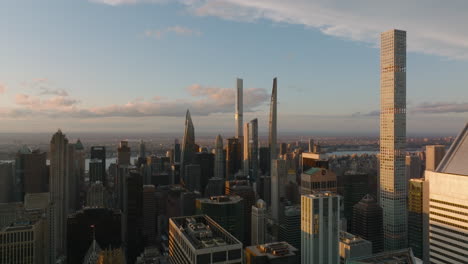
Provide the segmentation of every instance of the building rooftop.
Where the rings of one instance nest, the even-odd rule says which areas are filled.
[[[247,247],[247,251],[248,250],[256,256],[265,256],[271,259],[293,256],[297,255],[298,249],[297,249],[286,242],[273,242],[275,243],[271,243],[254,246]]]
[[[317,198],[325,197],[336,196],[340,196],[335,193],[328,191],[319,191],[315,192],[311,194],[304,195],[302,195],[306,197]]]
[[[197,199],[204,203],[221,204],[237,203],[243,199],[239,196],[235,195],[222,195],[220,196],[212,196],[209,198],[203,198]]]
[[[416,264],[423,263],[419,259],[415,258],[411,249],[412,248],[404,249],[399,250],[380,253],[365,257],[360,257],[352,259],[348,259],[345,264]]]
[[[436,170],[436,172],[451,174],[456,174],[468,176],[468,123],[467,123],[461,133],[459,134],[442,160]]]
[[[49,206],[50,202],[50,197],[49,192],[44,192],[46,193],[27,193],[25,196],[24,207],[26,210],[30,210],[45,209]]]
[[[314,168],[311,168],[303,172],[306,174],[312,175],[322,170],[320,169],[322,168],[318,168],[312,167]]]
[[[344,231],[340,231],[340,242],[350,245],[353,244],[353,245],[360,244],[373,243],[371,242],[353,234]]]
[[[216,223],[216,222],[209,217],[205,215],[198,215],[194,216],[174,217],[170,219],[178,228],[183,235],[187,238],[192,246],[196,249],[212,248],[225,246],[227,245],[242,244],[242,243]]]

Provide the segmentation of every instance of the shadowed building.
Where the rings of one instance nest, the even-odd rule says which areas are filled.
[[[106,150],[105,146],[92,146],[91,149],[91,155],[90,159],[92,160],[95,159],[101,160],[102,167],[101,168],[102,171],[100,175],[102,175],[102,180],[99,181],[103,182],[104,186],[107,186],[106,171],[107,167],[106,166]]]
[[[226,156],[226,180],[230,180],[234,179],[235,175],[241,170],[242,164],[242,145],[241,141],[237,138],[229,138],[228,141]]]
[[[286,242],[273,242],[275,243],[262,244],[250,246],[245,249],[246,260],[246,264],[295,264],[300,263],[300,259],[297,254],[298,250],[294,247]]]
[[[181,180],[185,182],[186,178],[184,172],[185,174],[185,166],[192,163],[195,153],[195,134],[194,127],[189,110],[188,109],[186,113],[185,128],[184,135],[183,139],[181,155],[181,162],[180,172]]]
[[[372,242],[373,253],[383,252],[382,220],[383,216],[382,209],[379,205],[376,199],[370,195],[366,195],[359,203],[354,206],[353,211],[353,225],[352,233],[368,241]]]

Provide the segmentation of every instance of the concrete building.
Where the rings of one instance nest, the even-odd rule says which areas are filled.
[[[310,194],[319,191],[329,191],[337,193],[337,177],[335,173],[328,169],[315,167],[312,167],[305,171],[301,175],[301,195]]]
[[[236,81],[236,95],[235,114],[235,119],[236,125],[235,123],[236,128],[235,137],[241,139],[243,136],[242,132],[243,120],[243,79],[237,78]]]
[[[228,141],[227,149],[226,154],[226,180],[230,180],[234,179],[236,174],[241,170],[242,166],[242,142],[240,139],[236,138],[229,138]]]
[[[383,211],[374,197],[368,194],[357,204],[353,208],[353,218],[352,233],[369,241],[372,242],[373,252],[375,254],[383,251],[383,232],[382,228],[383,218]]]
[[[339,239],[340,213],[342,205],[342,197],[330,192],[317,192],[317,193],[301,196],[301,263],[316,264],[338,264],[340,259],[339,252]]]
[[[385,250],[393,250],[407,248],[407,212],[406,208],[407,182],[405,170],[406,122],[406,31],[392,29],[381,34],[380,66],[381,78],[380,96],[381,100],[380,113],[380,203],[383,209],[384,215],[383,221],[384,239],[384,246]]]
[[[229,233],[213,220],[210,217],[203,215],[197,216],[187,216],[170,218],[169,223],[169,255],[171,264],[202,264],[219,263],[234,264],[243,262],[243,248],[242,243]]]
[[[104,146],[92,146],[91,149],[91,153],[90,160],[97,159],[101,160],[102,165],[101,169],[102,171],[100,174],[103,178],[102,177],[101,182],[103,182],[104,187],[105,186],[107,185],[106,170],[107,169],[106,162],[106,147]]]
[[[350,231],[352,230],[353,206],[359,202],[365,195],[371,192],[369,181],[369,175],[366,173],[360,173],[356,171],[346,171],[342,176],[337,176],[338,194],[342,195],[344,200],[344,216],[347,221],[347,230]]]
[[[443,145],[430,145],[426,146],[426,170],[429,171],[435,171],[437,167],[442,160],[445,154],[445,146]]]
[[[107,208],[108,202],[108,198],[106,190],[102,183],[103,182],[98,181],[91,183],[91,184],[86,195],[86,205],[87,207],[98,208]]]
[[[327,154],[312,152],[303,152],[301,155],[300,165],[302,173],[312,168],[319,168],[328,169],[329,167],[328,157]]]
[[[128,144],[128,141],[125,140],[120,142],[117,153],[117,164],[120,166],[130,166],[131,162],[130,160],[131,158],[131,150]]]
[[[405,172],[407,180],[415,178],[420,178],[422,175],[422,171],[421,173],[422,167],[422,162],[419,156],[417,155],[406,155],[405,160],[405,164],[406,172]]]
[[[467,161],[468,153],[468,123],[454,141],[435,171],[426,170],[425,175],[429,183],[429,259],[430,263],[450,263],[455,264],[468,263],[468,191],[468,165]]]
[[[89,179],[90,183],[93,183],[99,181],[99,182],[103,182],[104,178],[103,169],[102,169],[104,165],[101,159],[96,159],[98,158],[89,160]]]
[[[244,223],[244,240],[240,241],[245,245],[250,245],[251,231],[251,219],[252,207],[255,203],[256,196],[253,187],[250,183],[246,178],[239,178],[239,176],[237,180],[225,182],[225,195],[235,195],[239,196],[243,199],[244,209],[243,215]]]
[[[267,232],[266,223],[267,209],[267,205],[263,200],[259,199],[253,207],[252,205],[251,226],[251,244],[253,245],[257,245],[264,244],[266,241],[266,230]]]
[[[421,260],[414,257],[412,250],[409,248],[402,249],[393,251],[388,251],[381,253],[374,254],[371,256],[360,257],[349,259],[344,263],[349,264],[424,264]]]
[[[20,188],[22,186],[15,184],[15,163],[9,162],[0,161],[0,203],[9,203],[15,201],[21,201],[23,192]],[[19,190],[16,193],[15,190]],[[16,195],[14,194],[19,193]]]
[[[278,224],[280,220],[280,204],[281,198],[285,198],[285,189],[287,178],[288,168],[285,160],[275,159],[277,160],[272,160],[271,177],[271,205],[272,217]]]
[[[284,241],[288,243],[297,249],[296,255],[300,256],[301,240],[301,209],[299,205],[292,205],[288,206],[285,206],[283,216],[279,228],[278,241]]]
[[[299,256],[297,254],[297,249],[291,245],[286,242],[273,242],[275,243],[262,244],[246,247],[245,252],[246,260],[246,264],[296,264],[300,262]]]
[[[147,246],[151,245],[155,242],[156,238],[156,215],[157,217],[156,211],[155,190],[156,190],[154,185],[143,185],[142,204],[142,230],[142,234]]]
[[[215,144],[215,164],[214,173],[215,177],[224,179],[225,177],[225,162],[223,146],[223,140],[220,134],[216,137]]]
[[[346,260],[361,257],[367,257],[372,255],[372,243],[353,234],[342,231],[340,233],[340,263],[342,264],[346,263]]]
[[[428,199],[429,195],[428,182],[423,177],[418,179],[409,179],[408,212],[408,245],[412,250],[416,257],[428,261],[428,256],[422,256],[428,253],[429,242],[428,237],[429,230],[428,229],[428,209],[425,203]]]
[[[245,221],[244,220],[244,203],[242,198],[238,196],[212,196],[214,197],[198,199],[196,201],[196,214],[204,214],[208,216],[212,219],[227,231],[234,236],[240,241],[244,240]]]
[[[21,202],[15,202],[11,203],[0,203],[0,229],[5,226],[9,225],[17,219],[23,217],[24,207],[23,203]]]
[[[47,160],[47,153],[36,150],[32,151],[27,147],[25,146],[19,150],[16,156],[15,163],[16,170],[15,173],[15,177],[20,184],[20,186],[16,185],[21,188],[21,197],[18,197],[23,201],[25,193],[38,193],[47,192],[48,190],[49,173],[46,162]]]
[[[273,85],[270,104],[269,126],[269,146],[270,154],[269,158],[270,158],[269,166],[271,166],[273,160],[277,159],[277,78],[273,78]]]
[[[50,263],[54,261],[50,258],[53,254],[52,252],[54,249],[51,244],[51,238],[53,234],[52,230],[51,219],[53,215],[53,209],[50,198],[50,193],[46,192],[44,193],[26,193],[24,200],[24,217],[32,222],[40,222],[41,226],[42,234],[40,235],[43,239],[43,244],[41,249],[43,258],[45,263]]]

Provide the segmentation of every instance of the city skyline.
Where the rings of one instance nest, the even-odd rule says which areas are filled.
[[[189,108],[201,133],[225,133],[233,130],[232,118],[235,100],[234,78],[244,79],[244,120],[259,119],[259,133],[265,133],[268,126],[268,105],[270,81],[275,75],[281,80],[278,92],[278,133],[339,133],[377,134],[379,101],[377,34],[390,28],[403,28],[412,34],[408,42],[408,135],[424,131],[428,134],[456,134],[465,120],[468,109],[468,94],[464,88],[468,78],[463,74],[468,68],[466,42],[462,29],[453,21],[462,21],[463,4],[448,7],[434,19],[422,18],[419,10],[412,16],[401,14],[397,23],[392,22],[387,4],[368,4],[383,13],[377,19],[369,10],[360,10],[362,18],[354,23],[345,20],[357,12],[353,6],[299,1],[292,8],[276,2],[218,1],[228,13],[223,13],[209,1],[190,1],[186,3],[167,1],[84,0],[65,4],[55,1],[14,3],[6,0],[0,4],[0,16],[14,20],[23,19],[23,23],[4,23],[2,30],[11,33],[0,37],[9,46],[1,46],[0,52],[6,63],[0,66],[0,119],[3,125],[0,133],[25,131],[38,132],[52,132],[59,127],[68,132],[98,132],[121,131],[167,133],[182,130],[185,109]],[[311,16],[320,10],[332,18],[306,16],[301,9],[309,11]],[[235,10],[243,10],[252,17],[238,17]],[[56,17],[46,16],[50,10],[64,15]],[[417,6],[427,13],[434,11],[431,7]],[[90,20],[83,23],[78,13],[85,14]],[[407,5],[409,12],[416,9],[416,4]],[[430,126],[431,122],[439,122],[439,127]],[[363,21],[374,22],[368,28]],[[347,14],[340,20],[336,14]],[[118,21],[122,27],[114,27]]]

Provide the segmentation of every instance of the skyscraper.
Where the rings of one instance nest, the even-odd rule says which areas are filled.
[[[241,141],[237,138],[229,138],[228,141],[226,156],[226,180],[230,180],[234,179],[234,177],[241,169],[242,150]]]
[[[39,193],[48,191],[47,187],[49,174],[46,162],[47,158],[47,153],[36,150],[32,151],[27,147],[25,146],[17,153],[15,161],[16,171],[16,179],[20,179],[21,189],[22,194],[20,199],[23,200],[24,193]]]
[[[280,217],[280,201],[282,197],[284,197],[285,192],[284,190],[286,183],[287,174],[288,170],[287,169],[287,165],[285,160],[276,159],[272,161],[271,185],[271,206],[272,216],[275,221],[279,223]]]
[[[237,78],[236,83],[236,100],[235,111],[236,131],[236,135],[235,133],[236,138],[240,138],[244,135],[242,134],[243,118],[243,79]]]
[[[249,124],[248,147],[248,151],[249,171],[250,181],[253,182],[257,182],[259,167],[259,154],[258,149],[259,145],[258,136],[258,119],[256,118],[252,120],[251,120]]]
[[[428,189],[429,182],[422,178],[409,180],[408,210],[408,247],[412,248],[414,255],[428,263],[428,256],[424,256],[428,254],[428,232],[429,234],[428,225],[428,217],[427,206],[425,206],[425,202],[429,196]]]
[[[155,242],[156,236],[156,205],[155,190],[156,190],[154,185],[143,185],[142,204],[142,218],[143,222],[142,225],[142,229],[143,237],[146,243],[146,246],[151,245]]]
[[[107,183],[106,176],[106,168],[107,170],[106,163],[106,150],[105,146],[92,146],[91,149],[91,159],[100,159],[102,162],[102,174],[103,178],[102,181],[104,185],[105,187]]]
[[[131,150],[128,144],[128,141],[124,140],[122,140],[119,145],[118,150],[117,164],[120,166],[129,166],[130,164],[131,154]]]
[[[144,141],[142,140],[140,140],[139,147],[139,158],[146,158],[146,146]]]
[[[340,259],[339,254],[339,232],[340,212],[342,197],[330,192],[317,192],[317,193],[301,196],[301,259],[301,263],[316,264],[338,264]]]
[[[184,173],[185,171],[185,166],[191,163],[195,154],[195,136],[194,127],[189,110],[188,109],[186,113],[185,128],[184,135],[183,139],[181,157],[181,161],[180,174],[181,180],[186,181]]]
[[[214,173],[215,177],[224,179],[224,175],[225,171],[224,166],[224,160],[223,141],[221,135],[216,136],[215,147],[215,162],[214,167],[215,165]]]
[[[431,171],[435,171],[438,165],[441,161],[445,154],[445,146],[443,145],[430,145],[426,146],[426,170]]]
[[[54,241],[50,244],[56,250],[51,253],[54,254],[51,259],[56,259],[65,253],[66,220],[68,213],[68,201],[67,197],[68,175],[68,140],[61,130],[58,130],[53,136],[50,143],[50,190],[53,206],[53,215],[52,236],[50,239]]]
[[[372,242],[373,254],[378,253],[383,251],[382,215],[382,209],[375,198],[368,194],[362,198],[360,202],[353,207],[353,218],[352,233]]]
[[[272,162],[271,161],[276,159],[277,157],[277,146],[276,148],[277,142],[277,78],[273,78],[273,85],[270,106],[269,127],[269,138],[270,160],[270,167]]]
[[[179,163],[181,159],[181,146],[178,139],[175,139],[174,142],[174,161],[175,163]]]
[[[259,199],[256,203],[256,205],[252,206],[251,223],[251,244],[253,245],[257,245],[262,244],[266,242],[266,223],[267,205],[263,200]]]
[[[380,203],[383,209],[383,216],[384,246],[385,250],[393,250],[405,248],[407,245],[407,211],[406,207],[407,191],[407,183],[405,171],[406,117],[406,31],[392,29],[381,34],[381,51],[380,55],[381,65],[381,86],[380,90],[381,98],[380,121]]]

